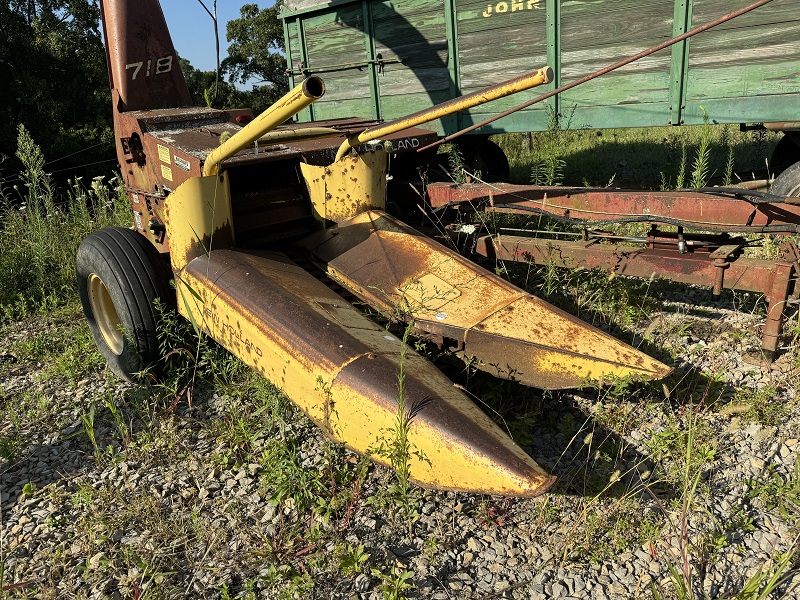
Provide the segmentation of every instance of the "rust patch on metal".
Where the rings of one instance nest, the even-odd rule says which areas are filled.
[[[133,110],[187,106],[191,104],[191,96],[180,67],[176,53],[161,9],[157,2],[148,1],[132,2],[112,2],[102,1],[101,12],[110,79],[113,92],[119,102],[114,104],[122,112]]]

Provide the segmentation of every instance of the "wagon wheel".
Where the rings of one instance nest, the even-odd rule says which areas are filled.
[[[800,161],[800,146],[794,138],[785,133],[779,141],[772,153],[769,164],[769,167],[772,173],[779,175],[789,167]]]
[[[475,161],[477,166],[492,179],[509,181],[510,175],[510,167],[508,159],[504,151],[494,142],[488,139],[482,139],[479,145]]]
[[[770,191],[776,195],[788,197],[800,197],[800,162],[797,162],[783,171],[775,180]]]
[[[485,137],[477,139],[458,140],[458,146],[463,155],[465,164],[474,171],[480,171],[483,179],[488,180],[503,180],[508,181],[510,177],[510,168],[508,160],[503,150],[494,142]]]
[[[154,302],[158,298],[169,304],[170,300],[168,272],[158,252],[145,237],[133,230],[121,228],[107,228],[92,233],[83,240],[78,249],[76,260],[77,283],[84,312],[97,348],[115,374],[128,381],[136,381],[142,369],[155,365],[159,357],[157,333],[157,312]]]

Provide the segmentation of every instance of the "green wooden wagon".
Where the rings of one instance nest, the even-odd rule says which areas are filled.
[[[565,84],[748,4],[750,0],[418,0],[285,0],[282,14],[291,85],[312,73],[324,77],[328,94],[299,117],[304,121],[354,116],[392,119],[546,65],[552,66],[556,77],[549,89]],[[703,123],[704,111],[713,123],[760,124],[785,133],[774,159],[782,168],[800,160],[800,3],[796,0],[775,0],[765,6],[651,56],[477,130],[478,134],[537,131],[547,127],[548,111],[570,116],[573,128],[638,127]],[[531,91],[469,110],[430,125],[440,134],[449,134],[534,97]]]

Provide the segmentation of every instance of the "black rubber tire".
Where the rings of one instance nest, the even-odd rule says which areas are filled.
[[[82,306],[97,348],[115,374],[126,381],[138,381],[138,375],[146,368],[156,365],[160,356],[157,333],[158,318],[154,302],[159,297],[168,306],[172,305],[169,283],[170,277],[164,262],[155,248],[145,237],[133,230],[121,228],[107,228],[92,233],[83,240],[78,249],[76,259],[77,282]]]
[[[486,137],[474,136],[459,139],[456,143],[461,151],[465,165],[474,172],[480,171],[482,180],[490,181],[508,181],[510,176],[510,168],[508,159],[502,149],[494,142]]]
[[[769,168],[772,173],[777,176],[791,166],[800,161],[800,145],[798,145],[800,138],[796,138],[794,131],[790,134],[784,133],[783,137],[781,138],[773,151],[769,164]]]
[[[479,143],[476,159],[476,165],[484,171],[493,180],[508,181],[510,177],[510,167],[508,159],[503,150],[494,142],[488,139],[484,139]]]
[[[800,197],[800,162],[797,162],[783,171],[775,180],[771,189],[771,193],[781,196],[790,197]]]

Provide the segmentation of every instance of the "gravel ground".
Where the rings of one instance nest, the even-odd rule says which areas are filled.
[[[76,598],[246,597],[251,598],[556,598],[563,599],[653,598],[656,589],[673,598],[675,573],[689,572],[696,597],[733,597],[758,572],[772,572],[785,552],[796,552],[798,531],[800,410],[796,395],[797,369],[793,347],[770,369],[746,362],[758,347],[759,310],[728,297],[712,303],[708,291],[672,285],[649,323],[642,323],[636,340],[651,351],[675,355],[676,374],[665,383],[552,394],[534,394],[506,384],[498,387],[509,397],[524,396],[526,411],[518,410],[508,425],[525,449],[560,478],[552,492],[538,499],[522,500],[415,490],[406,504],[388,492],[394,475],[326,442],[320,432],[268,387],[248,380],[240,386],[197,385],[190,405],[185,395],[173,403],[167,393],[117,382],[91,359],[73,380],[20,350],[24,343],[52,336],[62,321],[42,318],[6,326],[0,337],[0,480],[3,585],[9,597]],[[795,553],[773,598],[800,597],[800,573]]]

